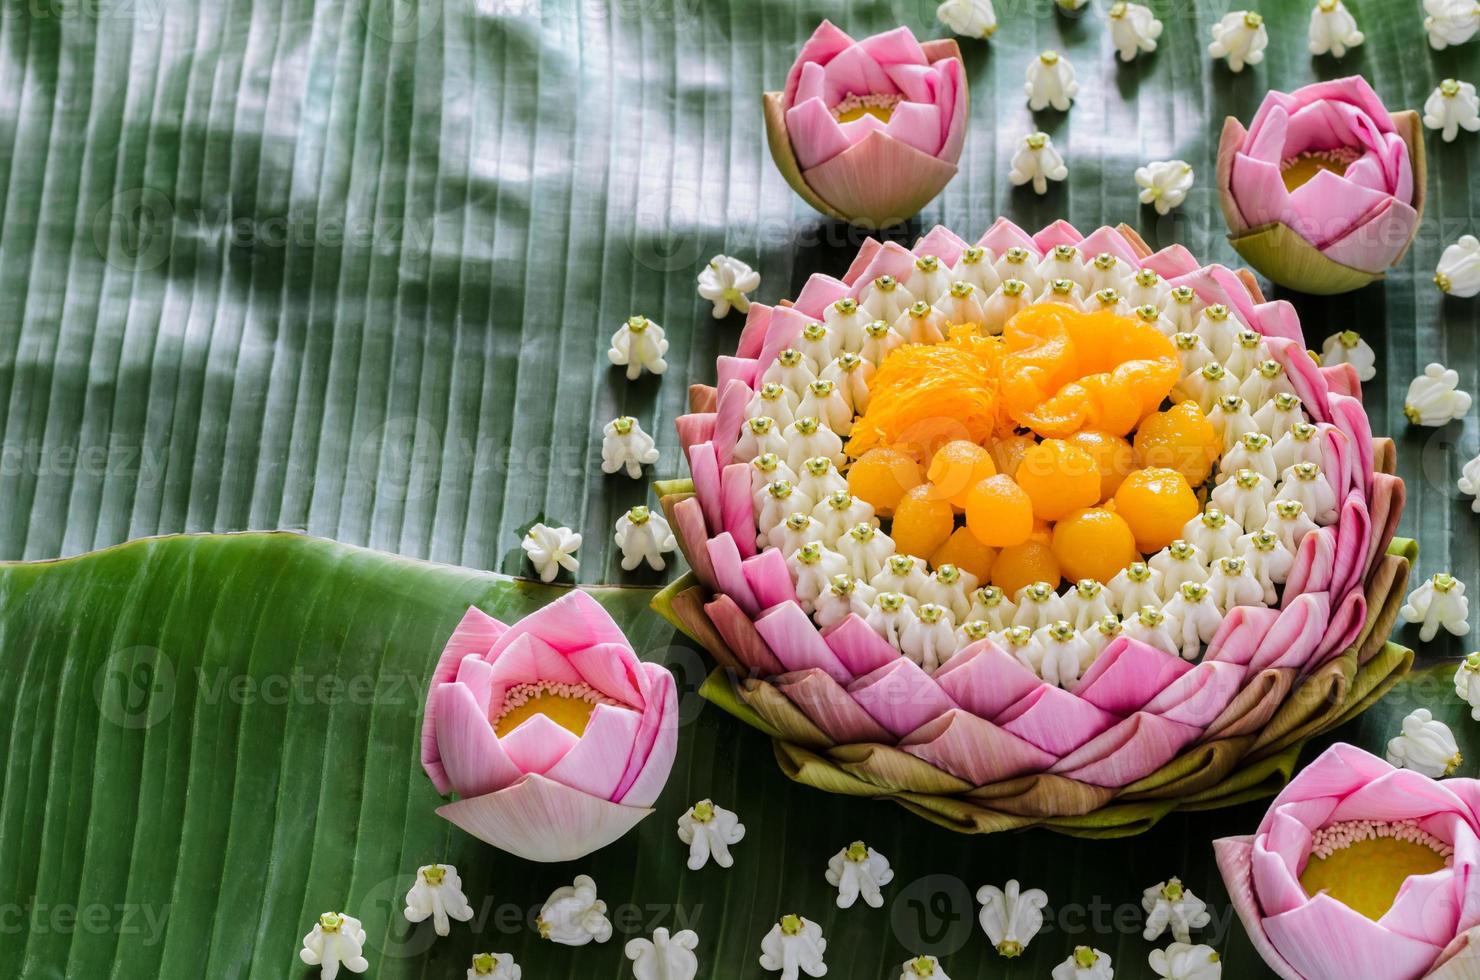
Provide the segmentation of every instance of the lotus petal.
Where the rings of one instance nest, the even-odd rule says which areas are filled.
[[[893,737],[887,732],[826,672],[816,667],[806,670],[785,674],[775,680],[775,687],[784,694],[836,744],[845,744],[893,741]]]
[[[1118,720],[1114,715],[1057,687],[1042,684],[1000,714],[996,720],[997,724],[1056,757],[1062,758],[1113,726]]]
[[[713,410],[701,412],[690,412],[675,419],[675,428],[678,436],[680,447],[687,455],[692,447],[705,443],[712,442],[715,428],[715,414]]]
[[[821,318],[826,308],[838,300],[849,295],[850,289],[846,283],[825,274],[814,273],[808,277],[794,302],[794,308],[804,316],[813,320]],[[769,363],[764,357],[762,362]]]
[[[757,528],[751,486],[750,464],[744,463],[731,463],[721,469],[721,515],[723,528],[732,538],[742,558],[750,558],[756,554]]]
[[[1237,695],[1247,672],[1242,665],[1225,661],[1204,660],[1169,685],[1143,707],[1147,713],[1160,715],[1176,722],[1205,729],[1222,713]]]
[[[774,312],[762,351],[758,359],[761,364],[768,365],[774,362],[781,351],[794,345],[801,336],[804,329],[815,318],[793,306],[776,307]]]
[[[465,796],[474,796],[499,790],[518,780],[522,773],[501,747],[485,713],[478,705],[472,693],[466,686],[454,682],[444,684],[433,690],[432,699],[435,703],[436,735],[440,765],[445,773],[444,784]],[[439,786],[439,792],[447,792]]]
[[[875,130],[842,152],[814,166],[804,167],[802,176],[809,187],[835,210],[866,226],[887,227],[901,222],[917,213],[937,195],[956,173],[956,165]]]
[[[1303,905],[1281,914],[1263,919],[1264,928],[1271,941],[1305,980],[1349,980],[1353,977],[1419,977],[1434,963],[1441,947],[1394,933],[1323,893]]]
[[[677,751],[679,721],[676,684],[672,675],[666,668],[654,663],[642,663],[642,669],[646,683],[644,708],[638,733],[627,767],[612,799],[630,807],[647,807],[657,800],[669,778]]]
[[[966,241],[945,226],[937,224],[918,240],[910,251],[911,256],[935,255],[946,267],[953,267],[959,259],[961,254],[969,246]]]
[[[1180,244],[1172,244],[1145,258],[1141,263],[1142,267],[1151,269],[1164,279],[1174,280],[1197,269],[1200,265],[1190,251]]]
[[[504,695],[508,688],[515,685],[545,681],[564,684],[578,684],[584,682],[580,672],[571,661],[539,637],[527,633],[517,637],[496,655],[490,655],[491,673],[488,682],[490,689],[489,700],[483,705],[485,712],[495,713],[502,710]]]
[[[457,801],[440,807],[437,813],[474,837],[526,860],[549,863],[567,861],[583,857],[617,840],[653,811],[649,809],[612,803],[538,775],[527,775],[502,790]]]
[[[795,99],[803,71],[809,64],[824,66],[835,57],[855,43],[851,37],[825,18],[801,48],[788,73],[784,93],[786,103],[791,104]]]
[[[772,547],[742,561],[742,570],[762,609],[766,609],[783,602],[796,602],[796,595],[790,572],[780,551]]]
[[[579,674],[582,680],[608,698],[632,708],[641,709],[646,702],[642,664],[628,644],[599,643],[570,653],[567,659]]]
[[[1372,532],[1371,520],[1365,500],[1359,492],[1354,491],[1347,496],[1341,511],[1336,533],[1336,550],[1330,588],[1331,594],[1335,596],[1343,596],[1350,590],[1359,586],[1366,569],[1370,548]]]
[[[969,711],[954,708],[922,725],[900,742],[900,748],[965,780],[976,787],[1046,769],[1056,761],[1055,757]]]
[[[1329,618],[1329,601],[1323,593],[1298,595],[1286,605],[1262,641],[1248,665],[1250,672],[1257,672],[1269,667],[1301,667],[1311,658],[1323,637]]]
[[[776,657],[757,630],[752,619],[727,595],[719,594],[705,606],[705,613],[736,657],[757,676],[770,677],[784,673],[786,669]]]
[[[1142,266],[1140,257],[1125,238],[1117,229],[1107,226],[1101,226],[1077,244],[1082,255],[1090,257],[1107,252],[1116,256],[1124,261],[1134,269]]]
[[[1318,593],[1324,594],[1330,588],[1335,568],[1337,546],[1335,527],[1323,527],[1306,534],[1296,551],[1295,560],[1287,578],[1283,599],[1284,608],[1309,594]]]
[[[883,243],[871,236],[867,236],[841,279],[850,287],[850,295],[855,297],[870,280],[863,277],[865,272],[869,268],[875,257],[883,247]]]
[[[846,277],[844,281],[851,283],[853,295],[856,300],[863,290],[877,278],[888,275],[902,282],[909,277],[914,267],[915,255],[901,245],[892,241],[883,244],[875,251],[866,268],[854,280]]]
[[[1077,696],[1111,713],[1124,716],[1139,710],[1157,694],[1194,668],[1191,664],[1132,638],[1122,636],[1112,640],[1080,679],[1073,691]]]
[[[1253,891],[1251,868],[1252,837],[1218,839],[1213,842],[1215,857],[1233,905],[1248,936],[1263,960],[1283,980],[1305,980],[1278,952],[1264,931],[1262,913]]]
[[[719,389],[713,439],[715,455],[721,469],[734,462],[734,449],[745,421],[747,407],[755,391],[748,385],[738,380],[730,380]]]
[[[746,315],[746,320],[737,344],[736,358],[755,359],[760,354],[773,312],[773,307],[753,300]]]
[[[708,555],[707,542],[709,532],[701,503],[696,495],[673,501],[670,507],[665,507],[669,517],[671,527],[689,565],[699,582],[712,589],[717,584],[713,567]]]
[[[500,745],[519,772],[527,774],[545,774],[581,743],[580,738],[544,714],[534,714],[512,731],[498,739]],[[631,744],[630,738],[621,746],[622,758],[617,762],[618,772],[611,777],[614,784],[619,777],[621,769],[625,767]],[[632,721],[632,730],[636,729],[636,715],[628,709],[612,709],[626,714]],[[611,793],[597,793],[605,798]]]
[[[1345,599],[1332,611],[1325,635],[1308,665],[1308,669],[1313,670],[1322,665],[1330,658],[1350,649],[1365,628],[1368,612],[1366,596],[1359,589],[1348,592]],[[1365,658],[1359,661],[1365,663]]]
[[[701,509],[705,526],[717,533],[724,528],[723,500],[721,471],[717,461],[718,456],[712,443],[704,442],[690,448],[687,453],[689,461],[695,497]],[[700,542],[709,536],[707,529]]]
[[[936,670],[934,679],[956,703],[985,719],[994,720],[1009,707],[1021,701],[1029,694],[1044,685],[1038,675],[989,640],[981,640],[964,647]]]
[[[892,662],[900,656],[899,651],[857,615],[852,613],[823,633],[824,639],[847,671],[855,677],[867,674]]]
[[[628,645],[626,637],[607,611],[588,593],[574,589],[520,620],[501,636],[488,656],[496,660],[506,646],[527,633],[537,637],[561,653],[567,653],[600,643]]]
[[[1455,868],[1446,868],[1429,874],[1411,876],[1404,881],[1392,906],[1379,920],[1380,925],[1391,932],[1430,944],[1442,950],[1456,934],[1460,922],[1461,904],[1458,890],[1462,884]]]
[[[709,539],[705,544],[719,591],[730,595],[745,612],[752,617],[759,613],[760,605],[753,593],[743,573],[742,556],[733,537],[727,530]]]
[[[1116,787],[1128,785],[1161,767],[1201,734],[1199,729],[1144,712],[1136,712],[1063,758],[1051,771],[1094,785]]]
[[[1083,240],[1084,236],[1071,224],[1063,219],[1057,219],[1033,235],[1034,242],[1040,252],[1044,254],[1061,245],[1073,245]]]
[[[1307,354],[1302,344],[1281,338],[1268,338],[1266,342],[1272,359],[1280,363],[1297,396],[1301,399],[1302,406],[1315,422],[1330,422],[1329,394],[1324,377],[1315,363]]]
[[[841,685],[849,684],[854,678],[834,653],[800,605],[793,601],[777,605],[755,620],[756,629],[788,671],[802,671],[812,668],[821,669]]]
[[[914,661],[901,657],[892,663],[854,680],[847,688],[852,697],[883,727],[897,737],[907,735],[931,719],[958,706]]]
[[[999,256],[1010,248],[1017,247],[1026,249],[1037,258],[1041,258],[1043,253],[1030,235],[1020,227],[1005,217],[999,217],[977,242],[978,245],[990,249],[994,254]]]
[[[1240,606],[1229,611],[1207,648],[1204,659],[1222,661],[1243,665],[1249,664],[1280,615],[1280,610],[1262,607]]]
[[[456,677],[463,659],[470,654],[481,656],[490,650],[507,629],[506,625],[471,606],[454,630],[438,660],[427,686],[432,690]],[[423,764],[439,793],[446,794],[450,786],[436,748],[435,727],[436,723],[435,698],[428,698],[421,730],[421,753]]]
[[[1330,419],[1349,439],[1353,466],[1352,471],[1364,494],[1370,493],[1374,474],[1374,442],[1369,419],[1359,399],[1333,393],[1329,396]]]

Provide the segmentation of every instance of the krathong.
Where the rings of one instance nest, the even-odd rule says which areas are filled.
[[[764,94],[765,120],[771,154],[787,183],[810,205],[831,217],[869,227],[886,227],[907,220],[933,199],[955,175],[964,140],[968,111],[966,78],[956,41],[947,38],[920,43],[906,26],[858,41],[825,20],[802,48],[790,70],[783,90]]]
[[[1459,980],[1474,976],[1480,952],[1480,892],[1475,886],[1480,850],[1480,781],[1469,779],[1434,780],[1412,771],[1397,768],[1352,746],[1337,743],[1304,770],[1279,794],[1254,835],[1215,841],[1218,864],[1236,910],[1261,956],[1283,980],[1412,980]]]
[[[1249,274],[1199,264],[1178,245],[1153,254],[1131,231],[1104,228],[1086,236],[1061,221],[1032,236],[1002,219],[974,244],[936,227],[912,248],[869,240],[842,280],[814,274],[791,304],[753,305],[735,355],[718,360],[718,387],[695,386],[678,432],[693,480],[659,485],[660,498],[693,572],[661,594],[655,606],[711,652],[719,666],[702,693],[771,737],[786,775],[829,792],[894,800],[921,816],[966,833],[1041,824],[1067,833],[1136,833],[1187,801],[1206,807],[1288,779],[1301,743],[1370,703],[1408,668],[1412,654],[1385,641],[1402,599],[1411,545],[1388,552],[1404,498],[1390,442],[1372,438],[1352,365],[1318,366],[1309,355],[1292,306],[1263,299]],[[781,401],[801,408],[814,382],[847,359],[876,359],[846,418],[802,415],[783,428],[761,413]],[[791,393],[757,399],[768,384]]]
[[[1315,294],[1343,293],[1381,278],[1404,255],[1416,232],[1423,209],[1425,190],[1424,150],[1417,112],[1388,112],[1365,79],[1354,76],[1310,85],[1290,93],[1269,92],[1247,129],[1232,116],[1225,121],[1218,153],[1218,190],[1233,246],[1254,267],[1280,285]]]
[[[672,674],[659,665],[639,661],[611,616],[588,594],[574,590],[509,627],[476,609],[469,609],[447,643],[431,680],[422,731],[422,765],[440,794],[455,793],[461,798],[438,809],[439,814],[473,836],[529,861],[568,861],[608,845],[648,815],[670,773],[677,744],[677,696]]]

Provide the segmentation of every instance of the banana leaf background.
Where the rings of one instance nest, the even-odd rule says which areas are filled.
[[[1044,832],[960,838],[887,805],[826,796],[785,781],[764,738],[698,698],[705,660],[646,608],[665,575],[621,572],[609,539],[616,516],[649,496],[647,484],[599,474],[600,423],[634,414],[665,451],[654,477],[682,475],[671,420],[739,334],[739,317],[714,322],[692,287],[701,263],[720,250],[745,257],[763,273],[762,300],[791,296],[812,271],[841,272],[862,238],[798,202],[768,160],[758,94],[779,86],[799,44],[824,15],[858,36],[902,23],[937,37],[933,2],[788,4],[774,0],[202,0],[14,0],[0,19],[0,552],[0,663],[0,976],[297,978],[299,939],[319,912],[340,908],[366,921],[372,977],[462,977],[475,950],[513,952],[531,979],[629,976],[621,944],[658,926],[698,930],[702,978],[759,978],[759,941],[779,914],[795,910],[824,925],[832,976],[893,978],[908,954],[937,953],[952,977],[1043,977],[1080,942],[1111,954],[1119,977],[1148,977],[1139,892],[1174,873],[1210,902],[1227,977],[1269,976],[1234,919],[1210,856],[1213,837],[1251,831],[1265,804],[1168,817],[1144,836],[1118,841],[1072,841]],[[974,236],[1001,213],[1032,229],[1062,215],[1083,229],[1126,220],[1155,247],[1180,240],[1202,258],[1234,263],[1210,184],[1223,116],[1250,118],[1264,91],[1361,71],[1393,109],[1418,107],[1441,78],[1480,76],[1480,43],[1435,54],[1425,44],[1419,0],[1349,0],[1368,41],[1340,63],[1305,52],[1306,0],[1263,0],[1272,41],[1264,64],[1233,76],[1205,55],[1208,31],[1227,3],[1151,2],[1167,26],[1157,53],[1116,64],[1099,3],[1068,17],[1043,0],[1002,0],[993,41],[962,43],[974,99],[961,174],[902,237],[940,222]],[[594,587],[644,655],[676,670],[686,706],[678,766],[654,817],[611,849],[569,866],[530,866],[477,844],[433,815],[437,799],[415,760],[422,687],[445,637],[469,603],[512,620],[556,593],[523,581],[518,533],[541,518],[585,532],[579,584]],[[1477,521],[1452,481],[1477,446],[1475,421],[1411,430],[1400,414],[1405,384],[1432,359],[1457,368],[1468,391],[1479,387],[1475,306],[1443,297],[1427,282],[1443,245],[1475,228],[1475,137],[1429,142],[1430,200],[1417,243],[1386,282],[1328,301],[1293,295],[1312,345],[1337,329],[1358,328],[1381,355],[1366,397],[1376,432],[1395,437],[1410,498],[1402,532],[1422,543],[1416,575],[1447,569],[1477,583]],[[1456,729],[1474,776],[1480,739],[1446,683],[1462,643],[1448,639],[1420,646],[1420,671],[1338,736],[1378,751],[1409,709],[1427,705]],[[1051,895],[1050,928],[1016,961],[999,960],[975,925],[975,888],[1015,876]],[[527,924],[550,890],[582,871],[594,875],[618,927],[613,942],[574,951],[542,942]],[[480,916],[444,941],[398,917],[416,865],[455,862]],[[688,872],[672,821],[705,795],[738,811],[749,829],[734,869]],[[836,910],[822,875],[828,856],[860,837],[891,858],[898,874],[885,909]],[[673,344],[668,375],[629,384],[603,358],[611,331],[635,311],[663,323]],[[1025,64],[1047,46],[1071,57],[1084,87],[1071,113],[1029,114],[1021,89]],[[1032,127],[1051,132],[1071,177],[1041,199],[1005,180],[1012,145]],[[1164,219],[1134,201],[1133,168],[1169,156],[1192,162],[1200,182],[1182,210]],[[308,533],[167,537],[91,553],[150,535],[254,530]]]

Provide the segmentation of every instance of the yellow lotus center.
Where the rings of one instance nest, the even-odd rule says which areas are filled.
[[[833,106],[831,111],[835,119],[840,123],[854,122],[866,115],[871,115],[885,123],[890,121],[894,107],[899,103],[900,97],[896,95],[871,93],[866,95],[849,94]]]
[[[1288,191],[1292,192],[1311,180],[1322,171],[1329,171],[1339,176],[1343,175],[1352,161],[1348,155],[1336,151],[1301,153],[1282,162],[1282,177]]]
[[[1426,844],[1389,837],[1378,837],[1357,841],[1324,857],[1312,857],[1299,880],[1309,896],[1324,891],[1331,897],[1374,921],[1379,920],[1392,906],[1402,885],[1409,877],[1430,874],[1446,867],[1446,858]]]
[[[595,707],[604,700],[598,692],[585,685],[536,683],[513,686],[507,692],[501,713],[492,720],[497,737],[503,738],[535,715],[543,715],[580,738],[584,735]]]

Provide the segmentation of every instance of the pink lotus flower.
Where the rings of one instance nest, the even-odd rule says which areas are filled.
[[[1308,292],[1325,294],[1348,291],[1378,279],[1403,255],[1417,231],[1424,199],[1424,154],[1419,117],[1413,112],[1389,113],[1365,79],[1355,76],[1311,85],[1291,93],[1269,92],[1247,130],[1231,116],[1225,123],[1218,157],[1218,186],[1233,245],[1245,259],[1277,283]]]
[[[1272,969],[1286,980],[1417,980],[1460,980],[1480,976],[1480,781],[1469,779],[1436,780],[1391,765],[1348,744],[1334,745],[1294,779],[1276,799],[1254,836],[1215,841],[1218,863],[1235,906],[1257,949]],[[1389,908],[1375,920],[1341,900],[1360,896],[1394,859],[1422,862],[1428,844],[1428,865],[1403,880]],[[1345,849],[1351,838],[1343,828],[1364,820],[1362,836],[1377,837],[1350,844],[1349,862],[1370,873],[1335,882],[1311,895],[1301,879],[1317,856]],[[1370,861],[1394,826],[1405,840],[1421,842],[1419,847],[1394,847]],[[1443,850],[1452,851],[1445,866],[1439,857]]]
[[[766,123],[772,154],[788,183],[812,206],[835,218],[874,227],[896,224],[916,214],[953,178],[964,140],[968,103],[965,74],[955,40],[936,40],[921,44],[906,26],[858,41],[825,20],[803,47],[789,73],[784,91],[765,94]]]
[[[677,743],[677,698],[673,677],[660,665],[640,662],[610,615],[588,593],[573,591],[510,627],[471,608],[448,640],[431,682],[422,733],[422,765],[440,793],[456,792],[461,799],[438,809],[439,814],[479,839],[531,861],[563,861],[583,856],[616,840],[649,814],[671,771]]]

